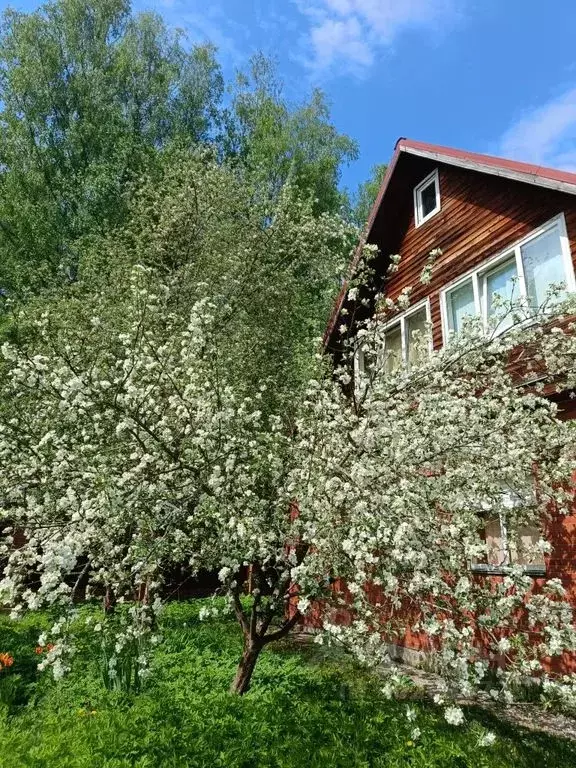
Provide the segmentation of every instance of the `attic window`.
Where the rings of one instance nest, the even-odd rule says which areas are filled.
[[[417,227],[424,223],[438,212],[439,212],[441,207],[438,170],[436,169],[419,184],[414,190],[415,222]]]

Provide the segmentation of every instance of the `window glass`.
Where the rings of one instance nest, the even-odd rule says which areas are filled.
[[[499,566],[507,564],[508,558],[506,544],[504,538],[505,535],[502,529],[500,517],[486,521],[484,530],[487,549],[487,561],[489,565]]]
[[[513,563],[524,565],[544,565],[544,559],[542,555],[534,553],[534,548],[540,538],[540,532],[538,528],[532,525],[521,525],[514,531],[509,534],[509,542],[511,559]]]
[[[373,350],[368,351],[361,346],[358,352],[359,358],[359,368],[361,373],[367,377],[372,377],[375,369],[375,354]]]
[[[522,244],[518,243],[492,263],[496,264],[491,268],[480,266],[456,288],[449,290],[444,294],[446,314],[445,320],[446,330],[460,332],[464,316],[480,313],[484,322],[496,317],[498,331],[507,330],[515,321],[509,310],[511,304],[524,307],[522,314],[527,316],[550,300],[547,294],[552,286],[565,286],[565,292],[574,291],[574,272],[569,252],[563,238],[563,217],[559,216],[544,227],[542,232]],[[473,289],[478,291],[475,303]],[[565,298],[561,293],[557,299]]]
[[[387,373],[391,373],[399,368],[402,362],[402,342],[401,327],[399,323],[385,334],[385,363],[384,368]]]
[[[406,319],[407,349],[407,353],[408,365],[417,364],[423,360],[428,355],[427,342],[427,313],[425,308],[422,309],[412,314]]]
[[[434,179],[429,184],[420,191],[421,205],[421,219],[425,219],[429,215],[437,208],[436,184]]]
[[[506,306],[502,306],[502,302],[508,303],[519,298],[519,292],[516,263],[514,256],[485,275],[483,283],[486,294],[486,309],[488,318],[495,316],[505,316],[508,310]],[[506,327],[512,324],[512,317],[508,314],[502,322],[501,327]]]
[[[450,329],[459,332],[462,328],[463,319],[467,316],[473,316],[476,312],[472,280],[470,279],[447,294],[448,324]]]
[[[559,229],[555,227],[530,241],[521,248],[522,261],[524,269],[526,284],[526,289],[530,305],[535,308],[541,306],[546,300],[546,293],[552,283],[563,283],[566,279],[563,261],[562,250]]]
[[[484,536],[487,552],[486,564],[497,567],[508,565],[539,566],[545,567],[543,555],[535,551],[535,547],[541,536],[538,525],[523,523],[514,519],[513,510],[533,501],[533,491],[528,487],[519,491],[508,489],[503,492],[500,501],[504,509],[498,514],[494,510],[484,518]],[[504,510],[511,510],[509,514]],[[487,506],[492,506],[489,501]]]

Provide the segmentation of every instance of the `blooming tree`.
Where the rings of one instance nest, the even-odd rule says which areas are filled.
[[[246,690],[260,648],[288,631],[298,618],[286,616],[291,569],[305,552],[293,539],[287,476],[291,468],[291,439],[299,395],[316,361],[310,353],[321,330],[342,263],[357,231],[338,217],[317,213],[314,200],[302,199],[289,184],[273,197],[240,172],[215,163],[209,152],[185,153],[175,150],[162,178],[143,183],[130,201],[131,215],[127,225],[83,246],[79,280],[62,298],[39,301],[19,314],[12,325],[16,343],[5,346],[0,399],[0,460],[4,526],[2,598],[17,613],[47,605],[65,609],[49,634],[38,642],[47,649],[40,662],[60,677],[67,669],[73,649],[73,606],[82,595],[103,595],[107,618],[93,623],[106,648],[111,684],[134,666],[131,655],[146,672],[146,648],[152,640],[166,572],[183,565],[191,572],[216,569],[245,634],[245,648],[234,690]],[[253,601],[247,611],[240,598],[249,575]]]
[[[336,578],[330,598],[316,606],[327,634],[349,645],[365,661],[389,660],[389,644],[418,639],[445,680],[447,694],[466,694],[483,685],[497,698],[509,699],[526,678],[540,677],[546,689],[573,699],[574,678],[552,679],[542,660],[576,648],[573,610],[560,577],[536,582],[524,564],[542,560],[551,550],[549,529],[550,517],[572,512],[576,422],[563,420],[553,395],[573,389],[576,382],[574,302],[558,305],[559,291],[552,291],[546,306],[530,310],[519,304],[504,305],[488,329],[472,318],[442,351],[430,355],[427,335],[411,341],[416,353],[410,365],[391,370],[381,315],[363,324],[347,345],[335,378],[312,386],[297,434],[302,458],[294,492],[299,501],[301,536],[311,546],[306,560],[292,572],[303,594],[315,587],[320,573]],[[505,520],[509,545],[497,579],[489,576],[489,543],[483,533],[487,518]],[[360,352],[369,363],[352,381],[352,358]],[[402,302],[383,304],[390,313],[403,307]]]
[[[568,512],[572,499],[569,481],[575,468],[573,423],[563,421],[548,391],[575,387],[576,334],[568,316],[551,328],[545,312],[523,315],[503,334],[471,322],[443,351],[428,356],[425,336],[410,367],[389,371],[381,322],[369,321],[354,337],[334,375],[320,355],[301,364],[309,378],[305,395],[275,397],[275,368],[265,366],[267,336],[242,332],[243,324],[257,328],[260,311],[229,299],[238,264],[235,239],[226,229],[230,256],[220,285],[191,280],[186,265],[172,276],[149,266],[135,266],[118,305],[110,300],[110,285],[74,305],[74,313],[63,322],[59,305],[38,315],[20,345],[4,345],[0,404],[0,491],[9,525],[3,534],[1,597],[15,614],[48,605],[61,610],[61,616],[39,645],[46,648],[42,663],[61,677],[73,653],[74,606],[80,591],[103,596],[108,615],[117,605],[113,625],[105,613],[93,629],[115,633],[108,673],[114,678],[127,650],[136,648],[141,672],[146,671],[145,640],[154,640],[166,574],[175,565],[218,570],[222,590],[243,631],[244,647],[232,690],[246,692],[261,649],[287,634],[307,612],[314,612],[326,635],[348,644],[360,659],[375,663],[387,659],[388,645],[409,632],[425,635],[449,694],[490,684],[495,696],[509,697],[525,675],[542,674],[548,688],[559,685],[545,674],[542,659],[576,648],[572,610],[558,578],[536,585],[520,565],[506,564],[499,581],[475,575],[470,566],[488,554],[481,521],[487,512],[504,515],[510,531],[531,523],[542,527],[540,540],[525,545],[527,558],[549,551],[546,516]],[[275,271],[297,248],[321,247],[335,236],[330,224],[293,214],[282,236],[274,233],[276,219],[262,218],[248,240],[277,247],[281,258],[269,261]],[[186,214],[168,197],[139,248],[163,256],[170,238],[186,243]],[[261,281],[250,293],[270,298],[277,289],[255,259],[247,262]],[[359,344],[373,365],[353,382],[352,360]],[[227,253],[216,238],[206,252]],[[274,318],[266,317],[261,326],[273,334]],[[262,380],[255,385],[256,362],[262,361]],[[573,680],[567,677],[561,690],[570,697]],[[450,708],[446,715],[455,723],[461,716]],[[241,355],[251,376],[242,378]],[[300,335],[292,351],[303,349]],[[192,299],[183,312],[183,296]]]
[[[168,309],[169,287],[151,279],[151,272],[141,269],[133,273],[132,301],[126,308],[125,329],[109,343],[110,325],[94,315],[84,346],[54,345],[48,315],[38,320],[38,331],[45,350],[32,356],[5,345],[3,353],[10,365],[4,397],[6,412],[1,424],[2,493],[12,528],[24,532],[25,544],[12,550],[10,531],[2,551],[7,560],[2,589],[15,614],[45,605],[71,606],[81,579],[88,584],[87,592],[105,592],[108,609],[119,602],[130,601],[129,619],[116,639],[117,656],[124,647],[153,633],[154,616],[160,607],[160,591],[166,569],[185,562],[193,571],[215,567],[246,634],[245,652],[234,688],[241,692],[246,688],[259,650],[268,642],[287,633],[297,618],[285,618],[285,602],[290,584],[290,568],[298,564],[301,555],[286,549],[291,536],[290,502],[285,480],[289,439],[279,418],[262,412],[262,391],[250,398],[239,396],[221,374],[212,333],[215,307],[206,300],[194,306],[186,326]],[[53,665],[56,677],[66,672],[70,648],[65,639],[69,616],[66,611],[51,631],[53,645],[45,656],[44,665]],[[244,566],[252,568],[253,609],[246,613],[240,599]],[[30,573],[38,574],[38,582],[30,582]],[[271,629],[273,617],[281,622]]]

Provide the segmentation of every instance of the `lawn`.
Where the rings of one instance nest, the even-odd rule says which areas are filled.
[[[79,768],[152,768],[167,767],[286,768],[408,766],[458,768],[551,767],[576,765],[576,744],[514,729],[478,712],[468,712],[465,727],[450,727],[435,706],[411,702],[416,718],[410,723],[406,716],[407,702],[389,702],[380,693],[381,684],[344,657],[288,646],[267,650],[259,662],[251,691],[241,699],[227,693],[240,649],[240,636],[234,621],[222,619],[198,620],[199,603],[171,603],[163,617],[163,641],[155,654],[154,673],[140,693],[113,692],[103,686],[97,651],[76,660],[73,672],[58,684],[37,671],[36,639],[45,617],[30,617],[17,625],[0,615],[0,651],[14,655],[14,665],[0,674],[13,679],[12,705],[0,705],[0,767]],[[498,738],[491,747],[479,747],[478,740],[488,727]],[[418,738],[412,737],[415,726],[422,732]]]

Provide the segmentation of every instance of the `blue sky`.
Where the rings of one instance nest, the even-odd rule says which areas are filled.
[[[217,45],[227,74],[243,64],[258,49],[277,58],[289,98],[300,100],[312,86],[319,86],[328,94],[336,127],[358,140],[361,158],[343,173],[343,185],[353,188],[367,176],[373,164],[387,161],[399,136],[576,170],[576,2],[570,0],[314,0],[135,0],[136,9],[152,8],[163,14],[168,24],[185,30],[191,42],[209,39]],[[29,10],[36,3],[13,0],[11,6]]]

